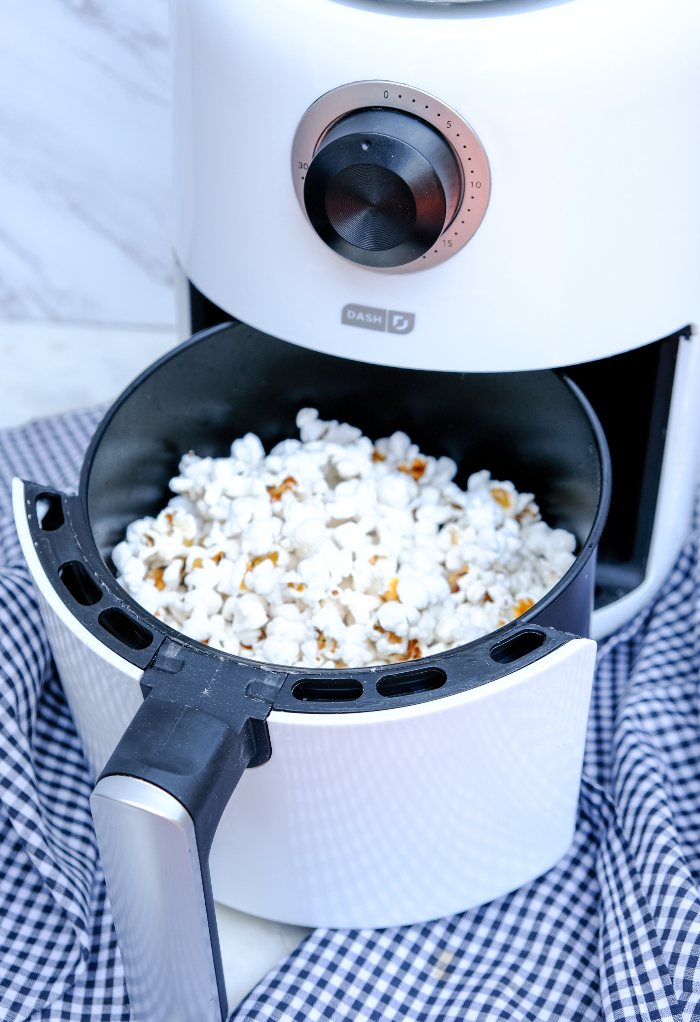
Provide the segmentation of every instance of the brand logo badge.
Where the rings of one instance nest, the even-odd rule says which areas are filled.
[[[415,314],[365,306],[356,304],[348,304],[342,309],[341,320],[342,324],[383,332],[398,334],[409,334],[415,326]]]

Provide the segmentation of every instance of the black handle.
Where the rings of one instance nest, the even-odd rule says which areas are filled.
[[[226,1019],[227,1006],[208,860],[211,845],[223,812],[246,767],[265,762],[271,753],[265,720],[271,704],[260,697],[259,684],[253,689],[259,697],[248,695],[240,666],[211,652],[198,652],[167,638],[141,681],[145,699],[105,767],[93,794],[93,813],[126,974],[127,986],[135,1017],[150,1021],[163,1006],[151,1003],[154,986],[173,1002],[167,1008],[185,1022],[200,1022],[196,1015],[210,1011],[206,971],[215,975],[220,1017]],[[176,990],[188,963],[189,942],[204,950],[200,955],[208,968],[198,967],[198,975],[186,978],[186,990]],[[167,957],[143,935],[148,932],[161,933],[169,928],[172,946]],[[197,861],[187,866],[187,852],[181,849],[191,820]],[[175,902],[181,898],[193,906],[203,897],[206,919],[197,919],[196,907],[184,915]],[[143,875],[155,876],[157,892],[143,891],[138,879]],[[174,871],[181,877],[177,884],[162,879]],[[144,917],[145,913],[161,913],[160,923]],[[161,792],[175,800],[161,804]],[[178,823],[179,806],[187,812]],[[135,788],[134,781],[153,787]]]
[[[353,112],[333,126],[325,136],[307,171],[304,189],[304,203],[314,229],[333,250],[356,263],[379,268],[397,267],[417,259],[431,248],[453,216],[461,197],[462,183],[459,165],[449,142],[432,126],[407,113],[385,107]]]

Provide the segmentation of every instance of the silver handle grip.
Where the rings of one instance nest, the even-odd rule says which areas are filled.
[[[228,1014],[208,861],[210,847],[223,811],[247,766],[264,763],[271,753],[265,720],[271,706],[267,700],[247,695],[248,671],[242,679],[236,661],[203,653],[167,639],[142,677],[145,699],[112,754],[90,799],[128,990],[135,1022],[221,1022]]]
[[[133,1014],[135,1022],[220,1022],[227,1009],[220,1001],[201,870],[193,820],[182,804],[173,796],[148,781],[122,775],[109,775],[99,781],[91,797],[91,806]]]

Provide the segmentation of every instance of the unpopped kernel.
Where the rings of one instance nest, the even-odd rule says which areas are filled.
[[[214,458],[185,454],[169,488],[176,494],[158,515],[133,522],[112,555],[121,585],[146,609],[177,630],[209,646],[259,661],[294,666],[351,668],[413,660],[469,642],[520,616],[544,596],[574,562],[575,536],[543,523],[532,493],[518,493],[511,482],[493,480],[487,470],[470,475],[465,492],[452,481],[458,468],[451,458],[425,456],[402,431],[373,443],[354,426],[321,420],[316,409],[303,408],[296,417],[301,439],[283,440],[267,456],[258,437],[250,433],[232,443],[230,458]]]

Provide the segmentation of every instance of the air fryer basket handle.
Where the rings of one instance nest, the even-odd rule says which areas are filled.
[[[206,863],[202,864],[197,847],[193,821],[179,801],[148,782],[123,775],[113,775],[100,780],[92,795],[91,806],[125,974],[130,1004],[135,1022],[219,1022],[227,1016],[216,928],[209,923]]]
[[[264,761],[270,753],[265,720],[270,705],[246,697],[240,689],[240,678],[232,679],[229,662],[199,654],[167,639],[152,668],[145,672],[142,685],[147,696],[107,764],[91,796],[91,807],[135,1022],[221,1022],[228,1013],[208,863],[211,844],[224,808],[247,766]]]

